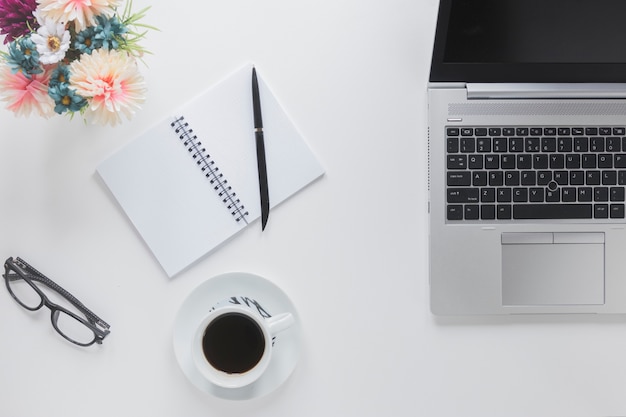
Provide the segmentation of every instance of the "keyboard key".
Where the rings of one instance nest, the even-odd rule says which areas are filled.
[[[565,157],[565,167],[569,169],[579,169],[581,166],[581,155],[579,154],[566,154]]]
[[[512,200],[512,189],[510,188],[498,188],[496,191],[497,198],[497,202],[511,202]]]
[[[588,138],[584,137],[575,137],[573,141],[574,142],[573,151],[576,152],[588,152],[589,150],[589,142]]]
[[[545,192],[545,201],[551,203],[557,203],[561,201],[561,194],[559,190],[554,190],[546,189]]]
[[[513,219],[584,219],[592,217],[592,204],[519,204],[513,206]]]
[[[504,176],[502,171],[490,171],[488,175],[489,181],[489,185],[493,187],[496,186],[502,186],[504,183]]]
[[[447,135],[450,136],[457,136],[461,133],[460,132],[459,128],[447,128],[446,131]]]
[[[601,178],[600,171],[587,171],[586,174],[586,185],[600,185],[601,182]]]
[[[615,171],[602,171],[601,175],[601,179],[602,185],[616,185],[617,183],[617,172]]]
[[[517,153],[525,151],[524,150],[524,140],[523,138],[515,137],[511,137],[513,138],[509,138],[509,152],[513,152]]]
[[[475,128],[475,133],[474,131],[475,136],[487,136],[487,128]]]
[[[504,153],[508,152],[508,139],[506,138],[494,138],[493,141],[493,152],[498,153]]]
[[[497,219],[501,220],[505,220],[513,218],[512,217],[512,210],[511,205],[498,205],[497,208]]]
[[[486,186],[487,184],[487,172],[485,171],[475,171],[471,173],[472,177],[472,185],[475,187]]]
[[[475,203],[479,202],[479,188],[447,188],[447,203]]]
[[[545,137],[541,139],[541,151],[544,152],[548,153],[552,153],[557,151],[557,143],[556,138],[552,137]]]
[[[609,199],[609,191],[607,187],[595,187],[594,190],[594,201],[597,202],[607,202]]]
[[[461,138],[459,148],[461,153],[471,153],[475,152],[476,147],[475,146],[475,138],[471,137],[473,138]]]
[[[561,201],[566,202],[576,202],[577,200],[577,191],[575,187],[563,187],[561,190]]]
[[[507,154],[502,154],[500,160],[500,164],[502,169],[515,169],[515,164],[516,160],[515,155]]]
[[[604,152],[605,150],[605,145],[604,138],[602,137],[591,137],[590,140],[590,146],[589,148],[591,152]]]
[[[582,168],[588,169],[592,169],[597,168],[597,159],[595,154],[583,154],[582,157]],[[624,161],[626,164],[626,155],[624,155]],[[618,154],[614,156],[617,158]]]
[[[464,206],[464,218],[467,220],[478,220],[479,218],[479,205],[471,204],[469,204]]]
[[[516,156],[516,163],[517,169],[531,169],[533,164],[533,159],[532,155],[528,154],[519,154],[517,155]]]
[[[595,204],[594,207],[594,218],[599,219],[605,219],[609,218],[609,208],[608,204]]]
[[[459,151],[459,139],[455,137],[449,138],[451,137],[447,138],[447,152],[450,153],[458,153]]]
[[[537,174],[537,185],[542,185],[544,186],[548,184],[553,180],[553,176],[552,171],[539,171]],[[625,176],[625,181],[626,179],[626,174]]]
[[[450,220],[462,220],[463,218],[463,206],[461,205],[448,205],[447,208],[447,219]]]
[[[626,198],[624,187],[611,187],[610,190],[610,201],[626,201],[625,196]]]
[[[537,154],[533,155],[533,168],[537,170],[548,169],[549,167],[549,156],[546,154]]]
[[[614,167],[617,168],[626,168],[626,154],[618,154],[614,155]]]
[[[610,137],[606,138],[606,151],[609,152],[620,152],[621,150],[621,139],[617,137]]]
[[[477,152],[482,153],[486,153],[491,152],[492,146],[491,139],[489,138],[479,138],[477,139],[476,148]]]
[[[453,170],[462,169],[466,169],[467,167],[467,155],[448,155],[447,158],[447,169]]]
[[[514,188],[513,191],[513,202],[518,202],[516,203],[524,202],[528,202],[528,189],[526,188]]]
[[[447,185],[455,187],[462,186],[467,186],[471,185],[472,179],[472,173],[468,171],[454,171],[447,173]]]
[[[570,171],[570,175],[569,182],[570,185],[584,185],[585,183],[585,176],[584,171],[580,170],[576,170],[574,171]]]
[[[496,201],[496,197],[495,188],[482,188],[481,191],[481,202],[484,203],[493,203]]]
[[[609,208],[610,212],[610,218],[614,219],[616,218],[620,219],[624,219],[625,217],[625,205],[623,204],[611,204]]]
[[[561,169],[565,167],[565,162],[564,155],[560,154],[552,154],[549,156],[549,160],[550,168],[553,169]]]
[[[593,199],[593,188],[589,187],[579,187],[578,190],[578,201],[581,202],[591,202]]]
[[[484,165],[484,157],[481,153],[481,155],[469,155],[468,158],[468,168],[472,170],[483,169]]]
[[[543,134],[543,128],[539,127],[534,127],[530,128],[530,135],[533,136],[542,136]]]
[[[500,128],[489,128],[488,130],[488,134],[493,137],[494,136],[501,136],[502,132],[502,129]]]
[[[536,176],[536,171],[522,171],[520,177],[520,184],[524,186],[532,186],[537,185]]]
[[[504,181],[506,186],[516,186],[520,185],[520,172],[518,171],[506,171],[504,174]]]
[[[534,187],[529,189],[529,201],[535,203],[544,201],[544,188]]]
[[[524,144],[525,148],[525,152],[532,153],[536,153],[541,151],[541,142],[540,138],[536,137],[525,138]]]
[[[557,151],[560,152],[572,152],[573,148],[573,139],[570,137],[559,137],[557,140]]]
[[[569,180],[569,175],[568,171],[554,171],[553,174],[553,182],[559,185],[567,185]],[[550,186],[550,182],[548,185]],[[555,188],[557,187],[553,187],[553,189]]]
[[[485,155],[485,160],[484,158],[485,165],[485,169],[489,169],[491,170],[500,168],[500,158],[496,155]]]
[[[473,136],[474,134],[474,129],[472,128],[461,128],[460,130],[461,136]]]
[[[485,205],[481,205],[481,219],[484,220],[494,220],[496,217],[496,210],[495,205],[491,205],[487,204]]]

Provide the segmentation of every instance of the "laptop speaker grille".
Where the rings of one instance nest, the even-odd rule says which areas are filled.
[[[565,116],[592,115],[596,115],[619,116],[626,115],[626,103],[622,102],[591,102],[587,103],[575,102],[524,102],[520,103],[508,102],[468,103],[450,103],[448,107],[448,112],[450,116],[480,116],[484,115],[505,116],[524,115],[535,116],[548,115],[546,116],[561,115]]]

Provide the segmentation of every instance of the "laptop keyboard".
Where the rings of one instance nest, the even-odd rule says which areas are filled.
[[[578,127],[512,127],[508,126],[492,127],[463,127],[446,127],[447,164],[446,215],[449,221],[471,220],[476,221],[534,220],[543,219],[625,219],[626,154],[626,127]]]

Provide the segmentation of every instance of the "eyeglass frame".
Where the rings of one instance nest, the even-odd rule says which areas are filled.
[[[95,344],[101,344],[104,339],[110,332],[110,325],[96,315],[70,293],[20,258],[14,259],[10,257],[4,262],[5,272],[3,275],[7,289],[14,300],[21,306],[30,311],[36,311],[45,306],[51,310],[51,320],[53,328],[63,337],[70,342],[80,346],[86,347]],[[94,335],[94,339],[88,343],[82,343],[74,340],[63,332],[58,326],[57,323],[60,312],[68,315],[76,320],[91,330]],[[11,289],[9,282],[18,280],[23,279],[40,296],[41,300],[39,304],[35,307],[31,307],[23,303],[14,293]],[[39,282],[60,295],[66,300],[76,307],[79,311],[85,315],[86,319],[51,301],[34,282]],[[15,274],[10,274],[11,270]]]

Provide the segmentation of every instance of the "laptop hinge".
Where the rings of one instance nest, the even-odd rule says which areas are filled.
[[[466,86],[468,99],[626,99],[626,83],[609,83],[605,84],[595,83],[538,83],[534,84],[530,83],[468,83]]]

